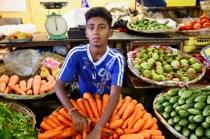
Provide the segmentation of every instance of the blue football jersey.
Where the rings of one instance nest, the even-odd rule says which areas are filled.
[[[107,46],[107,49],[105,53],[98,61],[94,62],[90,53],[89,48],[89,44],[85,44],[87,45],[83,45],[77,46],[71,49],[68,53],[62,67],[60,72],[58,78],[64,82],[69,83],[73,80],[76,74],[78,75],[78,79],[80,94],[80,96],[82,96],[84,92],[91,92],[93,96],[96,92],[97,92],[101,94],[101,95],[105,93],[110,93],[111,85],[122,86],[123,82],[124,71],[125,65],[125,59],[123,55],[121,53],[114,49]]]

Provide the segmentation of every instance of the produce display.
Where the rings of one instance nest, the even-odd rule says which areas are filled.
[[[142,20],[138,20],[132,21],[127,23],[127,28],[134,31],[146,33],[160,33],[169,32],[173,32],[177,31],[176,26],[175,28],[169,24],[166,23],[168,22],[161,21],[161,22],[157,20],[141,19]]]
[[[14,111],[11,110],[9,106],[4,103],[0,102],[0,128],[0,135],[1,139],[36,139],[38,132],[38,131],[33,129],[33,124],[30,120],[32,116],[30,115],[23,115],[23,113]]]
[[[195,58],[190,55],[181,52],[176,49],[172,48],[168,46],[159,46],[154,45],[150,46],[140,47],[132,51],[128,52],[127,57],[128,55],[128,66],[131,71],[138,77],[147,82],[157,85],[171,86],[175,86],[178,84],[182,83],[186,85],[191,84],[201,79],[205,73],[205,66],[199,61]]]
[[[27,33],[19,31],[16,32],[8,35],[7,38],[10,42],[24,42],[31,41],[33,36],[31,33]]]
[[[158,117],[168,128],[175,135],[179,138],[200,139],[205,139],[210,138],[210,88],[194,89],[176,88],[174,88],[158,95],[154,101],[154,108],[155,112]]]
[[[116,107],[111,117],[102,131],[102,135],[101,139],[131,139],[129,138],[136,139],[165,139],[158,127],[157,119],[147,112],[142,104],[137,102],[137,100],[130,98],[132,97],[127,96],[123,98],[122,94]],[[73,137],[76,139],[84,139],[87,135],[97,123],[105,108],[108,102],[110,95],[105,93],[102,97],[98,93],[93,97],[89,92],[85,92],[82,98],[76,100],[70,99],[71,102],[78,111],[81,114],[87,117],[91,120],[88,130],[83,129],[82,134],[77,134],[74,129],[71,117],[68,114],[67,110],[62,106],[54,111],[48,116],[44,117],[42,122],[40,124],[41,129],[37,139],[56,138],[62,139]]]

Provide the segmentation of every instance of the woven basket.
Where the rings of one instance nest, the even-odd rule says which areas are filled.
[[[5,98],[17,100],[26,100],[35,99],[39,99],[52,94],[54,93],[54,90],[52,90],[50,91],[40,95],[29,95],[23,96],[25,95],[19,95],[12,91],[10,94],[5,94],[1,92],[0,91],[0,96]],[[43,58],[43,61],[46,57],[50,57],[62,63],[59,65],[62,65],[64,61],[65,58],[59,55],[51,53],[44,53],[42,54]],[[2,63],[0,66],[0,75],[5,74],[9,76],[9,77],[15,74],[14,72],[10,71],[7,67],[5,63]],[[36,71],[34,75],[30,76],[26,76],[22,77],[18,76],[20,77],[20,80],[26,80],[26,81],[31,77],[32,77],[37,74],[41,74],[40,73],[41,62],[37,71]]]
[[[157,117],[166,128],[170,131],[171,131],[171,133],[175,136],[180,139],[187,139],[187,138],[178,132],[166,122],[164,118],[159,114],[155,107],[155,102],[157,98],[163,94],[164,93],[161,93],[157,95],[153,102],[153,107],[154,113],[155,113]]]
[[[36,121],[35,117],[36,117],[34,113],[29,108],[22,104],[16,102],[10,101],[0,100],[0,103],[6,104],[11,111],[13,111],[21,113],[26,116],[31,116],[31,118],[28,122],[32,123],[32,128],[35,129]]]
[[[133,61],[133,57],[135,57],[135,54],[140,51],[140,50],[144,48],[145,47],[139,47],[134,50],[135,51],[129,51],[127,54],[128,59],[127,57],[127,59],[128,67],[132,73],[142,80],[149,83],[156,85],[165,86],[180,86],[178,85],[185,86],[192,85],[192,84],[197,82],[198,81],[204,76],[206,71],[206,67],[204,65],[202,68],[202,72],[200,74],[199,73],[195,79],[191,80],[188,82],[182,82],[166,81],[158,82],[151,79],[146,78],[143,76],[142,76],[140,72],[135,69],[132,63]],[[183,52],[179,51],[182,56],[187,57],[192,57],[192,56]],[[177,51],[179,50],[169,47],[175,51]],[[196,59],[198,62],[202,64],[201,62]],[[153,46],[150,46],[150,47],[154,47]],[[154,46],[155,47],[156,47],[158,46]]]
[[[179,33],[185,36],[192,37],[196,37],[209,36],[210,34],[210,28],[201,28],[203,29],[195,30],[188,30],[176,31]]]

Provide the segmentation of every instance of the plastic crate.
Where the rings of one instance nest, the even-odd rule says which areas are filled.
[[[187,40],[184,42],[183,51],[187,53],[200,53],[201,50],[206,46],[210,44],[210,36],[208,37],[189,37],[189,40]]]
[[[165,0],[167,4],[167,7],[171,7],[178,6],[182,7],[183,6],[195,6],[196,4],[196,0]]]

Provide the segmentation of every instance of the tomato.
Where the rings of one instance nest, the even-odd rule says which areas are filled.
[[[209,21],[209,17],[206,15],[202,15],[201,17],[200,15],[200,19],[199,17],[200,21],[203,19],[208,19]]]
[[[210,27],[210,22],[207,22],[203,24],[203,28],[207,28]]]
[[[191,22],[189,22],[185,24],[184,25],[185,30],[191,30],[193,27]]]
[[[202,28],[201,22],[200,24],[199,22],[197,23],[193,26],[193,30],[197,30]]]
[[[203,18],[205,19],[200,20],[200,22],[202,25],[207,22],[208,24],[209,20],[210,19]]]
[[[190,21],[190,22],[192,25],[193,26],[198,22],[194,20]]]
[[[179,30],[185,30],[185,25],[183,23],[181,26],[180,24]]]

